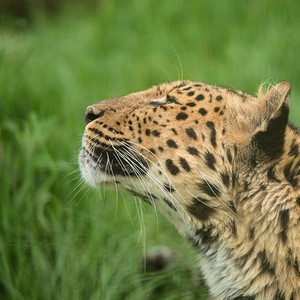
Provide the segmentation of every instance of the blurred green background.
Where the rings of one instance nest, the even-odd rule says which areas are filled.
[[[275,83],[280,80],[288,80],[292,85],[291,120],[300,125],[299,83],[300,73],[300,10],[299,1],[259,0],[248,1],[124,0],[65,1],[2,0],[0,7],[0,299],[206,299],[206,293],[201,284],[194,251],[176,232],[169,222],[137,199],[117,192],[85,188],[78,169],[77,158],[84,126],[84,111],[88,105],[102,99],[121,95],[147,88],[154,84],[183,78],[232,87],[255,94],[261,82]],[[144,273],[142,256],[150,247],[166,244],[176,254],[176,260],[162,272]]]

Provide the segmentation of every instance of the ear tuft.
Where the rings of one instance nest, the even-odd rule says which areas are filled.
[[[282,103],[285,103],[289,108],[289,98],[291,90],[291,86],[289,82],[285,81],[281,81],[271,88],[264,96],[265,100],[276,106],[280,107]]]

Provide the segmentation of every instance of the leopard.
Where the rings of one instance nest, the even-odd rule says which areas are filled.
[[[89,106],[85,113],[85,127],[79,157],[79,162],[83,180],[91,187],[117,188],[145,201],[168,218],[182,236],[191,242],[199,259],[199,266],[209,291],[210,299],[300,299],[300,141],[299,130],[289,119],[291,85],[286,80],[267,86],[262,84],[255,96],[242,91],[200,82],[181,80],[157,85],[148,89],[120,97],[103,100]]]

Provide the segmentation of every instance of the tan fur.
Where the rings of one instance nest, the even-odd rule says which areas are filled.
[[[239,91],[196,82],[179,81],[168,84],[162,84],[141,92],[99,102],[89,107],[86,113],[86,126],[80,158],[81,173],[89,185],[113,187],[117,184],[119,188],[138,196],[158,209],[170,219],[182,235],[192,241],[199,254],[201,269],[214,299],[300,299],[300,182],[300,141],[298,131],[287,122],[290,86],[287,82],[280,82],[264,93],[259,93],[257,98]]]

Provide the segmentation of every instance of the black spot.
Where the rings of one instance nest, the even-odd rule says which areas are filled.
[[[300,207],[300,197],[298,197],[296,198],[296,202]]]
[[[214,123],[210,121],[209,120],[206,124],[209,129],[211,130],[210,137],[211,144],[212,144],[215,149],[216,145],[216,131],[214,125]]]
[[[166,166],[168,170],[169,170],[172,175],[176,175],[178,174],[180,170],[179,169],[173,162],[171,159],[167,159],[166,162]]]
[[[214,110],[214,112],[218,112],[220,108],[221,107],[215,107]]]
[[[194,98],[199,101],[200,101],[204,99],[204,95],[202,94],[200,94],[196,97]]]
[[[191,138],[195,140],[197,140],[197,135],[193,128],[187,128],[185,131],[187,135]]]
[[[223,173],[219,174],[221,175],[221,178],[224,185],[228,188],[230,183],[230,179],[228,173],[221,172]]]
[[[207,246],[205,247],[210,247],[210,246],[218,241],[219,236],[216,234],[214,234],[212,230],[208,228],[209,229],[197,229],[195,233],[195,235],[201,239],[201,244]]]
[[[298,180],[293,172],[291,172],[292,163],[294,162],[291,162],[285,166],[284,171],[284,175],[286,179],[293,187],[297,186],[298,182]]]
[[[184,91],[190,90],[192,87],[190,86],[183,88]]]
[[[220,192],[216,187],[216,186],[206,180],[201,183],[198,183],[198,186],[202,192],[211,197],[218,197],[220,196]]]
[[[244,180],[244,191],[248,191],[249,190],[250,182],[246,180]]]
[[[175,128],[170,129],[172,130],[175,135],[179,135],[178,134]]]
[[[167,140],[167,145],[171,148],[178,148],[177,144],[173,141],[175,140],[168,139],[170,140]]]
[[[251,227],[250,226],[249,233],[249,237],[252,241],[254,239],[255,229]]]
[[[288,154],[291,156],[298,156],[299,152],[298,145],[294,144],[293,144]]]
[[[196,106],[196,103],[192,102],[190,102],[186,104],[187,106],[192,107]]]
[[[285,300],[286,298],[284,294],[282,294],[282,292],[278,290],[277,291],[275,295],[274,300]]]
[[[187,95],[189,96],[193,96],[194,95],[194,91],[190,91],[190,93],[189,91]]]
[[[296,300],[295,296],[295,292],[293,291],[289,299],[290,300]]]
[[[147,197],[153,200],[154,199],[156,199],[157,201],[158,197],[153,194],[149,192],[147,192],[146,195]]]
[[[300,276],[300,273],[299,264],[298,260],[294,260],[293,257],[293,251],[290,249],[292,248],[288,248],[289,257],[287,258],[287,262],[289,266],[293,267],[295,272],[297,276]]]
[[[206,203],[209,202],[205,199],[198,197],[194,197],[192,200],[192,205],[188,206],[187,208],[188,212],[195,216],[198,219],[202,221],[207,221],[215,211],[215,209],[211,207]]]
[[[275,274],[275,270],[274,266],[272,266],[270,262],[267,258],[266,255],[265,250],[264,250],[260,252],[259,251],[258,257],[260,258],[261,264],[261,271],[263,272],[267,272],[273,275]]]
[[[163,147],[159,146],[158,148],[162,153],[164,151]]]
[[[179,120],[185,120],[189,117],[188,116],[186,113],[182,112],[181,112],[177,114],[176,119]]]
[[[198,239],[195,239],[189,236],[187,238],[189,242],[191,242],[194,249],[198,251],[199,251],[199,243]]]
[[[119,127],[121,125],[120,122],[117,121],[116,123]]]
[[[234,300],[255,300],[256,298],[255,294],[254,296],[239,296],[231,299]]]
[[[230,164],[232,163],[232,157],[230,149],[227,149],[227,157]]]
[[[186,106],[182,106],[180,109],[184,111],[188,108]]]
[[[217,102],[218,101],[222,101],[223,97],[220,95],[216,97]]]
[[[207,110],[203,108],[201,108],[197,111],[203,116],[205,116],[207,114]]]
[[[282,241],[285,244],[287,240],[287,234],[289,218],[289,210],[288,209],[280,211],[279,217],[280,219],[281,232],[279,234]]]
[[[293,266],[297,276],[300,276],[300,271],[299,264],[297,260],[296,259],[293,263]]]
[[[133,127],[131,126],[129,126],[129,130],[132,131],[133,131]]]
[[[281,156],[283,152],[284,140],[284,136],[286,127],[288,120],[288,116],[289,110],[287,106],[283,104],[280,110],[279,116],[270,120],[267,127],[266,131],[260,131],[255,135],[253,140],[257,146],[259,150],[266,154],[269,158],[275,159]]]
[[[208,167],[213,170],[215,170],[215,166],[214,166],[216,162],[215,156],[210,152],[208,151],[206,151],[205,156],[205,162]]]
[[[267,173],[267,178],[272,181],[281,182],[276,178],[275,174],[275,171],[273,166],[272,166],[268,168]]]
[[[150,136],[151,131],[148,129],[146,129],[145,132],[146,136]]]
[[[171,185],[164,183],[163,186],[165,190],[171,193],[175,191],[174,187],[171,186]]]
[[[160,136],[160,132],[156,130],[154,130],[150,133],[156,137],[159,137]]]
[[[182,157],[180,157],[179,160],[179,162],[181,166],[184,170],[188,172],[190,171],[190,167],[187,161]]]
[[[175,211],[177,211],[177,209],[173,203],[168,199],[167,198],[163,198],[163,200],[169,207]]]
[[[236,212],[236,208],[232,200],[229,202],[229,209],[236,214],[237,210]]]
[[[231,224],[232,233],[235,238],[237,236],[237,232],[236,223],[233,221]]]
[[[147,203],[151,205],[152,205],[152,204],[148,197],[147,196],[137,192],[133,190],[127,189],[126,189],[128,192],[134,196],[135,196],[141,199]]]
[[[104,136],[105,140],[109,141],[113,139],[112,138],[111,136],[106,135]]]
[[[155,150],[152,148],[150,148],[149,151],[153,154],[155,154]]]
[[[103,137],[104,135],[102,132],[95,128],[88,128],[88,130],[93,132],[93,133],[97,134],[98,137]]]
[[[197,149],[193,147],[187,147],[187,151],[192,155],[198,155],[198,153],[199,153]]]
[[[140,136],[138,139],[139,144],[140,143],[142,143],[142,138]]]

